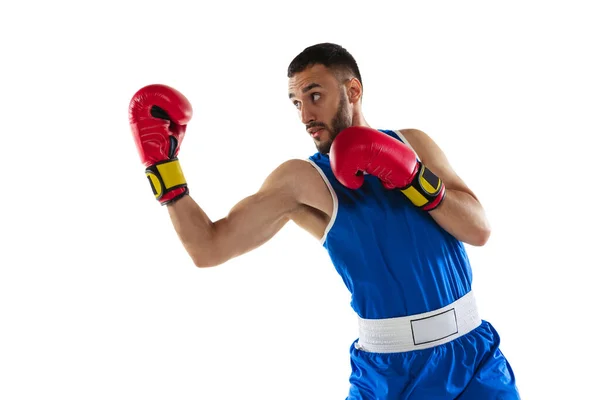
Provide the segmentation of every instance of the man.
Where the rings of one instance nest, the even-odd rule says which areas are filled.
[[[130,122],[141,157],[156,198],[166,205],[176,232],[197,267],[217,266],[264,244],[288,222],[293,221],[320,241],[352,295],[351,305],[358,315],[359,337],[350,347],[351,367],[349,399],[519,399],[512,368],[499,349],[499,336],[490,323],[480,319],[471,290],[471,268],[462,242],[478,246],[486,244],[490,230],[482,207],[475,195],[452,169],[442,151],[429,136],[418,130],[376,130],[369,127],[361,111],[362,79],[354,58],[343,48],[334,44],[324,43],[306,48],[288,65],[289,98],[319,151],[306,160],[292,159],[278,166],[266,179],[258,192],[237,203],[226,217],[213,222],[190,196],[177,155],[193,110],[186,98],[174,89],[160,85],[147,86],[134,95],[130,105]]]

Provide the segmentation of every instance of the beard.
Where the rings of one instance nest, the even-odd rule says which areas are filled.
[[[325,155],[329,153],[333,141],[338,134],[343,130],[351,126],[352,122],[352,117],[350,113],[349,105],[344,92],[339,104],[338,109],[330,125],[322,124],[323,127],[329,131],[330,137],[326,140],[317,142],[316,145],[318,152]]]

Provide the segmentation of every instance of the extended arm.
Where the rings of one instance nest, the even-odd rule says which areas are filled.
[[[197,267],[215,266],[260,246],[272,237],[303,207],[312,207],[318,210],[327,209],[326,205],[316,188],[315,177],[318,173],[305,160],[291,160],[282,164],[271,173],[257,192],[236,204],[226,217],[213,222],[189,195],[187,183],[178,159],[178,153],[193,113],[191,104],[182,93],[166,85],[152,84],[142,88],[135,93],[130,102],[129,117],[132,134],[154,196],[162,205],[166,205],[174,227],[182,243]],[[307,223],[303,213],[295,221],[314,233],[314,224]]]
[[[167,206],[174,227],[182,243],[197,267],[216,266],[262,245],[274,236],[290,219],[292,215],[301,205],[297,191],[300,172],[299,167],[304,167],[305,162],[301,160],[291,160],[283,164],[270,174],[258,192],[237,203],[225,218],[213,222],[189,195]]]

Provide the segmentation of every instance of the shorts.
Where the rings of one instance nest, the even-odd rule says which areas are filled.
[[[350,348],[350,355],[352,371],[350,378],[350,391],[346,400],[402,400],[407,399],[430,400],[454,399],[467,400],[480,400],[497,399],[515,400],[520,399],[512,367],[499,349],[500,339],[498,334],[491,324],[484,320],[479,327],[453,341],[431,348],[399,353],[376,353],[366,352],[355,347],[356,340]]]

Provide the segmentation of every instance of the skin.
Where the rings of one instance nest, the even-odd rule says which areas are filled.
[[[293,159],[281,164],[267,177],[258,191],[237,203],[225,217],[213,222],[189,195],[167,206],[171,220],[180,240],[196,266],[209,267],[220,265],[233,258],[255,249],[268,241],[288,222],[292,221],[319,240],[322,236],[333,213],[333,200],[325,183],[316,169],[305,160]],[[335,136],[348,126],[368,126],[361,109],[362,86],[357,79],[346,73],[331,70],[321,65],[313,65],[291,77],[288,85],[289,97],[307,131],[308,138],[312,139],[319,152],[327,153]],[[486,243],[490,234],[490,228],[483,209],[477,198],[452,168],[443,152],[429,136],[417,129],[402,129],[402,133],[422,161],[445,182],[447,194],[441,205],[430,213],[436,222],[459,240],[474,246],[481,246]]]

